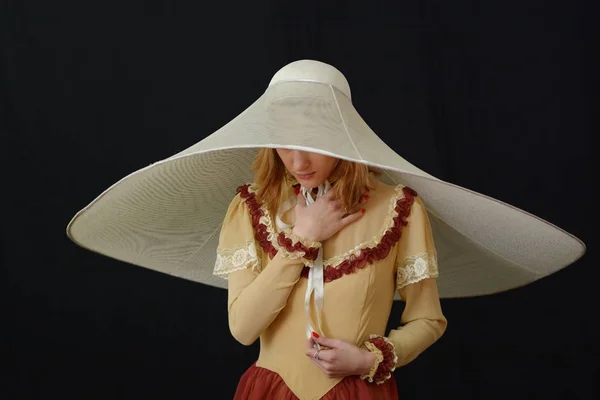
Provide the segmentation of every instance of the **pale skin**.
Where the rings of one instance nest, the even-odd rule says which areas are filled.
[[[374,353],[342,340],[323,337],[313,332],[313,337],[307,340],[305,353],[323,372],[327,377],[338,378],[353,375],[368,374],[377,360]],[[364,215],[362,211],[347,215],[335,199],[331,191],[319,198],[311,206],[306,206],[304,202],[298,200],[295,210],[296,224],[292,230],[295,235],[308,239],[321,242],[327,240],[341,229],[358,220]],[[305,187],[310,188],[317,187],[329,177],[335,168],[339,160],[329,156],[296,150],[284,149],[277,149],[277,153],[288,171]],[[318,359],[313,358],[318,351]],[[319,351],[315,344],[321,346]]]

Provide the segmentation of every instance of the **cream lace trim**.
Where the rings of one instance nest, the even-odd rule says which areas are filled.
[[[258,222],[264,225],[268,234],[267,239],[277,250],[283,256],[289,259],[301,259],[304,264],[309,267],[312,267],[314,263],[312,260],[308,260],[304,258],[305,253],[300,251],[296,252],[291,252],[279,245],[277,236],[279,236],[274,227],[268,211],[265,206],[261,206],[262,214]],[[318,242],[308,241],[300,238],[292,234],[290,230],[286,230],[286,235],[295,242],[301,241],[306,247],[319,247],[322,245]],[[255,193],[255,188],[251,185],[248,190]]]
[[[299,237],[292,232],[292,229],[286,229],[285,232],[286,236],[296,243],[299,242],[305,246],[311,248],[320,248],[322,243],[315,241]]]
[[[367,379],[370,384],[374,381],[374,377],[380,365],[384,358],[381,350],[371,342],[367,341],[364,345],[369,351],[373,352],[376,356],[376,361],[372,367],[368,375],[360,375],[361,379]],[[370,339],[377,338],[382,338],[386,344],[389,344],[392,349],[393,359],[393,365],[386,376],[380,381],[374,382],[379,385],[383,383],[391,377],[396,368],[398,362],[398,358],[394,344],[386,337],[374,334],[370,334]]]
[[[305,266],[312,268],[314,265],[314,261],[304,258],[306,253],[301,251],[296,251],[290,252],[284,247],[280,246],[277,242],[277,234],[275,237],[273,244],[284,257],[291,260],[295,260],[300,259]],[[286,229],[284,232],[287,237],[292,240],[293,243],[300,243],[307,247],[313,247],[320,248],[322,243],[301,238],[296,235],[292,233],[291,229]],[[269,237],[271,236],[269,231]]]
[[[439,274],[436,252],[425,252],[407,258],[397,267],[397,281],[396,285],[398,290],[410,284],[413,284],[428,278],[437,278]]]
[[[389,201],[388,210],[382,228],[377,236],[375,236],[370,240],[362,243],[349,250],[344,253],[337,255],[325,260],[323,264],[325,266],[336,266],[340,264],[345,260],[354,258],[360,256],[362,250],[378,246],[382,238],[388,230],[394,226],[394,218],[398,215],[395,210],[398,200],[404,197],[403,190],[404,186],[398,184],[395,188],[395,194]]]
[[[377,348],[374,344],[370,342],[366,342],[365,345],[366,349],[375,354],[376,357],[376,361],[371,368],[368,374],[361,375],[360,378],[368,380],[369,384],[373,382],[373,378],[380,364],[383,360],[383,355],[380,349]]]
[[[250,241],[241,247],[233,249],[226,249],[218,250],[214,270],[214,275],[219,276],[226,279],[230,273],[249,268],[256,272],[260,272],[261,268],[260,262],[257,251],[256,245],[254,241]]]

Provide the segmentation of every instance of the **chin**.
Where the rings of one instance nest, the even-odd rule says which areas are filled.
[[[298,181],[303,187],[312,189],[317,187],[321,185],[325,180],[320,178],[314,177],[309,178],[311,179],[297,179]]]
[[[311,189],[313,189],[318,188],[320,185],[324,183],[324,181],[319,181],[319,182],[312,184],[304,186]]]

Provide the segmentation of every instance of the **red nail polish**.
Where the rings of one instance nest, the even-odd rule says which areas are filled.
[[[364,197],[365,200],[369,200],[370,198],[371,197],[367,194],[365,194]]]
[[[300,192],[300,188],[296,187],[295,190],[296,195],[298,195]]]
[[[363,214],[366,212],[366,209],[363,208],[361,211]]]
[[[315,338],[319,338],[320,337],[316,332],[312,332],[312,334]]]

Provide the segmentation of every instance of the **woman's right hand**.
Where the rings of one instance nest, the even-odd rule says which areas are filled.
[[[293,229],[293,233],[298,236],[306,239],[320,242],[328,239],[343,228],[348,225],[360,219],[363,215],[365,211],[363,209],[351,214],[346,215],[347,213],[339,204],[335,197],[334,189],[330,191],[316,200],[313,204],[307,206],[304,196],[300,193],[298,194],[297,201],[295,208],[295,225]]]

